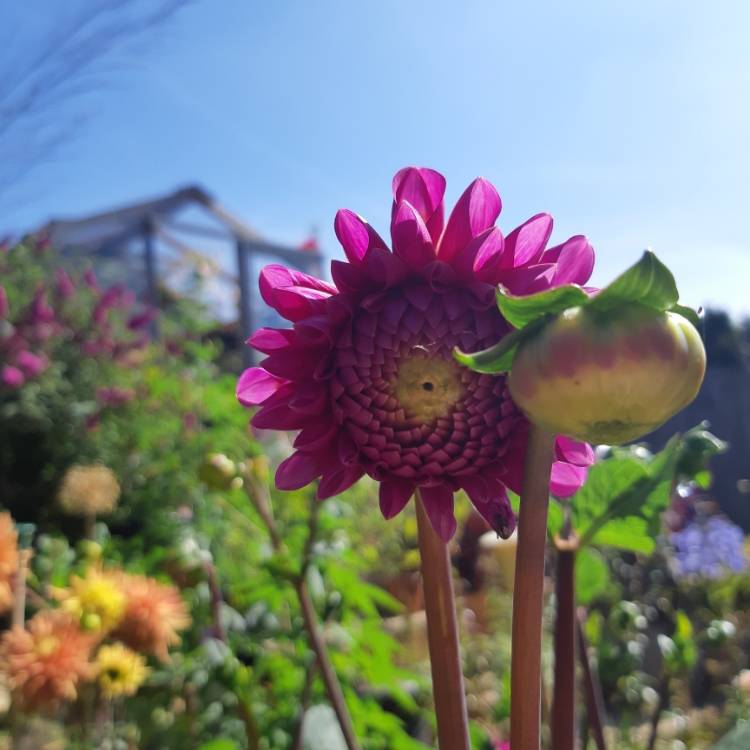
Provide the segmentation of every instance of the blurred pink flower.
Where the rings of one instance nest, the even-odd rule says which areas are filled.
[[[5,365],[0,372],[0,380],[4,386],[12,388],[17,388],[23,385],[25,381],[25,377],[22,371],[16,367],[11,365]]]
[[[27,377],[35,377],[43,372],[48,366],[48,361],[46,357],[42,355],[38,355],[26,350],[22,350],[16,357],[16,363],[21,369]]]
[[[91,290],[95,292],[100,292],[101,288],[99,285],[95,272],[92,268],[88,268],[83,275],[83,279],[86,286]]]
[[[128,320],[127,325],[130,330],[140,330],[147,327],[157,316],[157,310],[153,308],[149,308],[141,313],[133,316]]]
[[[40,287],[36,292],[31,304],[29,322],[34,325],[49,323],[55,322],[55,310],[48,304],[46,290]]]
[[[9,313],[9,305],[6,291],[5,291],[4,287],[0,285],[0,319],[3,319],[7,317]]]
[[[506,490],[519,491],[529,424],[510,398],[505,377],[479,374],[459,366],[451,356],[454,346],[470,352],[489,347],[511,330],[495,305],[495,287],[501,283],[514,294],[525,294],[572,282],[584,284],[592,273],[594,253],[586,238],[578,235],[551,249],[545,249],[552,230],[552,217],[539,213],[505,236],[494,224],[501,211],[500,195],[486,179],[478,178],[465,190],[445,223],[443,204],[445,178],[431,169],[409,167],[394,176],[391,234],[393,252],[366,221],[350,210],[339,210],[333,226],[348,260],[331,262],[333,284],[276,264],[261,271],[260,290],[264,301],[293,324],[290,329],[263,328],[255,332],[248,343],[268,357],[241,375],[236,394],[245,406],[261,405],[251,422],[256,429],[300,430],[294,443],[295,452],[277,468],[276,487],[293,491],[319,478],[318,497],[322,499],[344,491],[366,473],[380,483],[380,508],[386,519],[400,512],[418,487],[434,528],[445,541],[455,534],[454,492],[462,488],[496,533],[508,537],[516,526]],[[589,446],[558,437],[550,491],[568,497],[582,484],[594,455]]]
[[[135,393],[131,388],[111,387],[104,387],[97,389],[96,394],[97,401],[103,406],[110,407],[120,407],[134,398]]]
[[[63,268],[58,268],[55,273],[56,279],[56,287],[58,295],[63,299],[67,299],[71,297],[75,294],[75,287],[68,273]]]

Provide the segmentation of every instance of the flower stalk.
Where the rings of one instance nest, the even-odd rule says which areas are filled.
[[[604,704],[601,688],[596,674],[591,664],[588,653],[588,645],[583,628],[583,623],[585,619],[585,609],[578,609],[576,625],[578,645],[578,654],[583,673],[587,712],[587,721],[590,733],[593,737],[597,750],[607,750],[606,740],[604,734],[604,725],[605,721]]]
[[[568,529],[564,529],[562,535],[555,537],[554,541],[557,552],[556,579],[556,599],[557,607],[554,634],[554,678],[551,728],[552,750],[574,750],[575,745],[576,667],[576,620],[575,597],[575,568],[578,543],[575,534],[568,533]]]
[[[416,504],[419,542],[434,699],[437,723],[438,745],[441,750],[470,750],[468,722],[453,585],[451,565],[447,545],[434,531],[421,498],[417,489]]]
[[[550,477],[553,457],[554,437],[544,429],[532,424],[530,430],[523,477],[518,527],[518,543],[513,605],[511,676],[511,747],[515,750],[539,750],[541,733],[541,651],[545,550]]]
[[[331,661],[318,619],[305,579],[305,572],[308,564],[317,521],[317,505],[313,505],[311,521],[311,533],[305,548],[302,571],[294,583],[311,649],[315,655],[318,667],[330,702],[335,713],[348,750],[361,750],[354,731],[353,725],[339,681]],[[282,538],[273,516],[267,490],[264,486],[257,482],[246,481],[247,495],[267,529],[275,552],[281,552],[284,547]]]
[[[26,581],[31,555],[31,550],[27,549],[19,550],[18,567],[16,573],[14,584],[14,601],[11,620],[13,627],[19,627],[23,628],[25,623],[27,591]]]

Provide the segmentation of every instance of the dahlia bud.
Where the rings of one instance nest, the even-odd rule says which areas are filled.
[[[567,309],[539,332],[521,343],[515,356],[509,379],[510,392],[515,402],[531,420],[551,431],[595,443],[625,443],[651,432],[691,402],[697,394],[705,373],[706,353],[698,332],[688,320],[676,313],[655,311],[636,305],[631,305],[605,315],[582,306]]]
[[[223,454],[214,453],[207,456],[199,470],[199,477],[206,485],[212,489],[219,490],[226,490],[232,488],[232,483],[237,475],[237,468],[234,462]]]

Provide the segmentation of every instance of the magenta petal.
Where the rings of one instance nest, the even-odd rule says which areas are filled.
[[[549,214],[541,213],[532,217],[515,229],[506,237],[502,263],[504,268],[516,268],[539,262],[547,242],[552,232],[553,220]]]
[[[325,463],[321,458],[321,454],[297,451],[279,465],[275,477],[275,482],[278,489],[287,491],[299,489],[308,484],[323,473]]]
[[[355,293],[366,287],[369,280],[366,273],[362,268],[345,261],[333,260],[331,263],[331,276],[338,290],[344,293]]]
[[[554,286],[572,283],[582,285],[586,283],[590,277],[594,267],[594,252],[593,248],[585,236],[580,235],[569,238],[563,245],[550,249],[542,258],[546,262],[548,257],[558,263],[553,281]]]
[[[329,422],[324,419],[318,419],[302,429],[297,436],[293,444],[295,448],[309,451],[313,451],[332,444],[333,439],[337,437],[338,433],[338,426],[334,421]]]
[[[358,464],[353,466],[343,467],[327,472],[323,475],[319,484],[317,492],[317,496],[320,501],[342,493],[360,479],[364,474],[364,469]]]
[[[271,264],[264,267],[260,272],[259,285],[261,295],[265,302],[271,306],[276,308],[275,293],[278,290],[293,287],[323,292],[327,295],[335,294],[338,290],[331,284],[305,273],[276,264]]]
[[[397,515],[406,505],[414,492],[414,485],[406,481],[394,479],[389,479],[380,483],[379,494],[379,502],[381,512],[385,519],[390,519]]]
[[[499,195],[493,185],[483,178],[478,178],[469,186],[459,199],[450,216],[439,244],[438,253],[439,259],[450,263],[455,255],[472,240],[494,224],[501,211],[502,204]]]
[[[259,405],[276,392],[280,387],[288,382],[286,379],[273,375],[260,367],[253,367],[244,371],[239,378],[236,389],[236,395],[239,402],[245,406]]]
[[[462,279],[470,281],[477,280],[495,285],[499,277],[504,241],[502,233],[497,227],[492,227],[472,240],[469,244],[458,252],[453,261],[453,267]]]
[[[292,330],[288,329],[264,328],[260,328],[251,335],[247,342],[251,346],[262,353],[269,354],[274,351],[288,347],[292,342],[294,338],[294,334]]]
[[[315,289],[310,289],[305,287],[296,286],[275,290],[274,295],[274,302],[273,306],[281,316],[293,322],[304,319],[319,310],[319,303],[330,297],[330,293]]]
[[[379,286],[384,288],[391,287],[408,276],[408,268],[402,259],[387,250],[379,248],[373,248],[368,254],[365,263],[368,276]]]
[[[292,431],[304,428],[312,421],[316,418],[306,415],[291,409],[288,404],[281,404],[275,405],[265,404],[256,412],[251,421],[252,426],[258,429],[264,429]]]
[[[515,295],[526,295],[545,290],[551,286],[556,270],[555,264],[540,264],[523,267],[503,270],[499,282],[510,292]]]
[[[434,261],[424,268],[422,274],[425,279],[433,291],[439,293],[446,292],[454,286],[456,281],[456,273],[452,266],[441,261]]]
[[[588,473],[588,468],[573,465],[565,462],[555,461],[552,466],[550,486],[551,493],[562,498],[569,497],[576,493],[579,488],[584,484]]]
[[[289,406],[292,410],[308,416],[321,414],[329,403],[329,392],[327,387],[320,383],[315,381],[304,381],[296,385],[293,396],[289,400]]]
[[[393,192],[394,198],[393,211],[394,215],[398,205],[402,201],[406,201],[412,205],[420,215],[424,222],[434,245],[438,240],[443,228],[443,200],[446,184],[445,178],[439,173],[434,170],[428,168],[406,167],[398,172],[393,178]]]
[[[557,436],[555,444],[555,456],[558,460],[567,462],[576,466],[585,467],[594,463],[594,452],[591,446],[587,443],[565,436]]]
[[[453,491],[447,484],[435,485],[437,486],[420,487],[420,493],[426,512],[435,531],[442,540],[447,543],[453,537],[457,525],[453,510]]]
[[[337,212],[334,223],[334,231],[345,252],[346,256],[350,263],[356,266],[361,264],[372,247],[386,248],[385,244],[369,223],[357,214],[347,209],[342,209]]]
[[[516,520],[508,499],[506,488],[498,481],[488,477],[477,476],[462,477],[461,486],[467,493],[476,509],[484,518],[495,532],[502,538],[508,538],[513,532],[516,526]]]
[[[297,335],[297,344],[300,346],[322,349],[329,349],[333,342],[333,334],[331,321],[327,315],[313,315],[294,324],[294,330]]]
[[[262,367],[273,375],[290,380],[301,380],[312,376],[322,358],[316,349],[300,348],[291,348],[275,351],[261,362]]]
[[[401,201],[394,212],[391,227],[392,240],[394,253],[399,257],[413,270],[419,270],[429,263],[435,260],[435,254],[431,238],[422,218],[412,205],[405,201]]]

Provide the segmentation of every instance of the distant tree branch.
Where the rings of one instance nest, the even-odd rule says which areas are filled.
[[[8,54],[6,63],[0,63],[0,192],[10,190],[17,181],[56,154],[80,132],[81,123],[88,115],[81,111],[80,100],[102,88],[127,62],[117,57],[127,48],[165,24],[192,0],[162,0],[122,2],[118,0],[87,1],[66,17],[68,3],[55,6],[48,23],[54,27],[38,34],[38,38],[30,40],[23,50],[32,49],[25,55]]]

